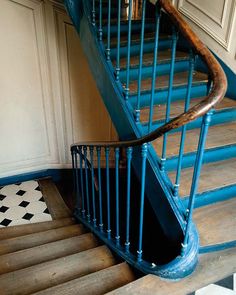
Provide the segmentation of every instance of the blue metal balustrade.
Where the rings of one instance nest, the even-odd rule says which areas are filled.
[[[146,0],[138,1],[121,1],[102,0],[80,1],[84,9],[81,17],[86,19],[98,51],[120,105],[112,104],[107,100],[106,104],[110,108],[117,130],[123,135],[126,124],[117,118],[117,110],[121,105],[127,117],[129,128],[134,130],[134,136],[129,140],[122,136],[125,140],[116,142],[84,143],[73,144],[71,148],[76,196],[76,217],[86,225],[119,255],[135,267],[146,273],[152,273],[168,278],[180,278],[190,273],[196,265],[198,240],[193,221],[193,214],[203,159],[208,129],[213,113],[213,106],[224,97],[226,84],[224,74],[205,47],[204,52],[200,50],[199,40],[196,45],[191,31],[180,25],[182,21],[179,16],[168,12],[173,8],[169,1],[158,1],[155,5]],[[162,191],[158,190],[170,207],[174,213],[182,234],[174,233],[181,238],[179,252],[175,259],[167,265],[160,265],[147,260],[143,248],[145,212],[145,200],[150,194],[152,187],[149,182],[154,177],[158,178]],[[179,195],[183,165],[187,129],[197,125],[201,130],[197,149],[194,160],[194,170],[189,199],[184,204]],[[180,131],[179,153],[174,167],[176,174],[174,184],[168,177],[167,145],[169,133]],[[213,63],[221,78],[209,69],[210,73],[206,81],[194,82],[194,68],[197,58],[201,59],[208,69]],[[140,184],[137,201],[134,205],[131,200],[132,174],[134,170],[138,176]],[[132,218],[132,205],[138,208],[137,240],[131,239],[133,228],[129,225]],[[172,103],[185,98],[184,108],[174,119],[171,113]],[[158,157],[154,150],[151,143],[162,136],[162,152]],[[175,75],[185,70],[186,81],[178,86],[175,85]],[[126,195],[120,193],[120,174],[126,174]],[[155,117],[155,107],[159,104],[164,105],[164,119]],[[75,11],[75,1],[65,1],[72,18]],[[203,97],[202,102],[190,108],[190,100],[198,96]],[[178,47],[185,51],[185,58],[180,60],[176,57]],[[168,62],[158,60],[162,52],[169,52]],[[101,93],[108,97],[114,95],[100,85]],[[141,122],[143,108],[148,115],[146,123]],[[124,217],[125,226],[121,228],[121,212],[125,212]],[[161,196],[156,195],[151,203],[162,204],[155,200]],[[113,170],[115,171],[115,181],[110,177]],[[163,76],[167,82],[162,86]],[[86,28],[82,24],[78,31]],[[142,4],[135,13],[138,4]],[[150,169],[155,173],[150,176]],[[121,202],[125,197],[125,205]],[[205,57],[210,55],[210,61]],[[120,163],[125,161],[125,167]],[[114,195],[111,192],[114,185]],[[105,175],[101,172],[104,167]]]

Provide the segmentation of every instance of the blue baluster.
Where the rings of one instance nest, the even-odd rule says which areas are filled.
[[[89,193],[88,176],[87,158],[87,147],[85,146],[83,147],[84,157],[85,173],[85,180],[86,194],[86,198],[87,214],[87,218],[89,222],[90,220],[90,210]]]
[[[99,41],[102,41],[103,37],[103,33],[102,22],[102,0],[99,0],[99,31],[98,29],[99,35]]]
[[[116,240],[116,244],[118,247],[120,243],[120,239],[119,222],[120,224],[119,217],[119,148],[115,148],[115,177],[116,195],[116,234],[115,238]]]
[[[105,148],[106,166],[106,181],[107,199],[107,231],[108,239],[112,238],[111,237],[111,230],[110,213],[110,179],[109,162],[109,155],[110,151],[109,147],[107,147]]]
[[[138,82],[138,86],[137,103],[135,113],[135,118],[136,122],[139,122],[140,120],[140,111],[141,93],[142,74],[143,55],[144,41],[145,24],[146,6],[146,0],[143,0],[142,9],[142,20],[141,35],[140,48],[139,67]]]
[[[103,216],[102,199],[102,194],[101,177],[101,147],[97,147],[97,152],[98,168],[98,182],[99,198],[99,226],[101,233],[103,230]]]
[[[166,109],[166,116],[165,123],[168,123],[170,119],[170,112],[172,95],[173,85],[174,73],[175,61],[176,55],[177,37],[177,33],[175,27],[173,27],[172,30],[172,45],[171,62],[170,69],[169,82],[168,93]],[[165,169],[166,158],[167,140],[168,133],[165,133],[163,139],[163,144],[161,162],[161,171],[164,171]]]
[[[121,26],[121,0],[119,0],[118,3],[118,8],[117,31],[117,48],[116,65],[116,81],[119,81],[120,77],[119,78],[120,72],[120,42]]]
[[[110,58],[110,51],[111,35],[111,0],[108,0],[108,22],[107,26],[108,24],[107,33],[107,47],[106,51],[107,55],[107,59],[109,62]]]
[[[152,79],[151,90],[150,105],[149,120],[148,129],[148,133],[150,133],[152,127],[153,119],[153,111],[154,101],[156,82],[156,76],[157,60],[158,48],[159,40],[159,36],[160,18],[160,10],[157,4],[156,6],[156,17],[155,36],[154,55],[153,60]]]
[[[147,149],[147,144],[143,144],[141,150],[142,163],[141,172],[141,185],[140,204],[140,212],[139,235],[138,247],[137,254],[137,258],[138,262],[141,262],[142,260],[142,249],[143,233],[143,229],[144,211],[144,205],[145,189],[146,171],[146,167]]]
[[[127,188],[126,207],[126,231],[125,248],[126,252],[129,252],[130,242],[130,197],[131,179],[131,167],[132,153],[133,149],[134,148],[130,147],[126,149],[127,163]]]
[[[94,27],[96,24],[96,13],[95,4],[95,0],[93,0],[92,7],[92,23]]]
[[[94,151],[94,147],[91,146],[90,149],[90,155],[91,171],[91,184],[92,198],[92,202],[93,218],[93,223],[95,227],[96,225],[96,211],[95,196],[94,179],[94,155],[93,157]]]
[[[185,139],[186,137],[187,125],[184,125],[182,128],[180,144],[178,161],[177,165],[177,169],[175,182],[174,187],[174,196],[177,197],[178,195],[179,188],[180,182],[181,173],[183,156],[184,152]],[[194,70],[195,58],[191,49],[190,54],[189,68],[188,81],[188,85],[186,97],[185,101],[185,105],[184,112],[187,112],[189,108],[190,104],[191,94],[192,85],[193,77]]]
[[[130,61],[131,45],[131,41],[132,23],[132,0],[130,0],[129,3],[128,23],[128,40],[127,57],[126,74],[126,78],[125,95],[125,99],[127,100],[129,96],[129,92],[130,74]]]
[[[78,168],[78,164],[77,153],[74,149],[72,153],[73,154],[72,159],[73,159],[72,161],[75,173],[74,178],[75,176],[75,185],[76,201],[76,211],[79,213],[81,209],[80,206],[80,202],[79,185],[79,181]]]
[[[182,244],[182,248],[181,255],[184,256],[188,244],[189,234],[190,229],[192,225],[192,219],[193,211],[195,203],[195,199],[198,187],[200,176],[203,159],[204,152],[207,135],[213,112],[213,109],[206,114],[203,118],[201,129],[196,158],[195,162],[193,175],[192,182],[189,199],[188,210],[187,208],[186,226],[184,238],[184,240]]]
[[[82,203],[82,207],[81,214],[82,212],[82,217],[85,218],[85,201],[84,190],[83,173],[83,162],[82,147],[80,147],[82,146],[78,147],[78,150],[80,158],[80,185],[81,189]]]

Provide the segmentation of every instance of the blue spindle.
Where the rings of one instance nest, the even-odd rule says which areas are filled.
[[[143,0],[142,9],[142,20],[141,35],[140,48],[139,67],[138,82],[138,86],[137,103],[135,113],[135,118],[136,122],[139,122],[140,120],[140,111],[141,93],[142,74],[143,52],[144,44],[145,21],[146,9],[146,0]]]
[[[183,156],[184,152],[184,147],[186,135],[187,125],[184,125],[182,128],[180,144],[178,161],[177,165],[177,169],[175,182],[174,189],[174,196],[177,197],[178,195],[179,188],[180,182],[181,173]],[[189,70],[188,81],[188,85],[186,97],[185,102],[185,107],[184,112],[187,112],[189,108],[190,104],[191,94],[192,85],[194,69],[195,59],[192,50],[190,52]]]
[[[103,216],[102,199],[102,194],[101,177],[101,147],[97,147],[97,152],[98,168],[98,181],[99,197],[99,226],[101,233],[103,230]]]
[[[131,41],[132,23],[132,5],[133,1],[131,0],[129,0],[129,5],[128,22],[128,40],[127,57],[126,74],[126,78],[125,95],[125,99],[127,100],[129,96],[129,92],[130,74],[130,61],[131,45]]]
[[[173,27],[172,30],[173,31],[172,36],[172,45],[171,62],[170,69],[169,82],[168,93],[166,109],[166,116],[165,123],[168,123],[170,119],[170,112],[172,95],[173,85],[174,73],[175,61],[176,55],[177,37],[177,33],[175,27]],[[165,133],[163,139],[162,157],[161,160],[161,171],[164,171],[165,169],[166,158],[167,140],[168,133]]]
[[[120,240],[119,223],[120,223],[119,218],[119,148],[115,148],[115,177],[116,195],[116,235],[115,237],[116,241],[116,245],[118,245],[120,244]]]
[[[94,27],[96,23],[96,13],[95,4],[95,0],[93,0],[92,7],[92,23]]]
[[[77,152],[75,151],[72,152],[73,156],[72,158],[73,160],[73,165],[75,173],[75,185],[76,201],[76,210],[78,210],[78,214],[79,213],[81,209],[80,206],[80,201],[79,186],[79,182],[78,169],[78,165]]]
[[[119,81],[120,77],[119,78],[120,72],[120,43],[121,27],[121,0],[119,0],[118,3],[118,14],[117,19],[118,17],[117,22],[117,48],[116,65],[116,81]]]
[[[92,202],[93,218],[93,223],[95,227],[96,225],[96,211],[95,196],[94,179],[94,147],[91,146],[90,149],[90,155],[91,171],[91,184],[92,198]]]
[[[194,170],[192,182],[189,199],[188,210],[187,208],[186,226],[184,240],[182,244],[182,248],[181,255],[184,256],[188,243],[189,233],[192,223],[192,219],[193,211],[195,203],[195,199],[198,187],[200,176],[203,159],[204,152],[207,135],[213,112],[211,109],[203,118],[199,141],[197,153],[194,168]]]
[[[111,230],[110,213],[110,179],[109,162],[109,155],[110,151],[109,147],[107,147],[105,148],[106,166],[106,182],[107,200],[107,231],[108,239],[112,238],[111,237]]]
[[[139,234],[138,249],[137,254],[137,258],[138,262],[141,262],[142,260],[142,249],[143,233],[143,229],[144,211],[144,205],[145,189],[146,171],[146,167],[147,149],[147,144],[143,144],[141,150],[142,165],[141,170],[141,185],[140,204],[140,213]]]
[[[108,0],[108,22],[107,27],[108,25],[107,30],[107,47],[106,51],[107,55],[107,59],[109,62],[110,58],[110,52],[111,36],[111,0]]]
[[[153,61],[152,78],[151,92],[150,103],[149,121],[148,128],[148,132],[150,133],[152,127],[153,119],[153,109],[155,92],[156,82],[156,76],[157,60],[158,48],[159,40],[159,36],[160,18],[160,10],[157,4],[156,6],[156,19],[155,36],[154,55]]]
[[[82,207],[81,214],[82,212],[82,217],[85,218],[85,201],[84,190],[83,173],[83,162],[82,147],[79,147],[78,150],[80,158],[80,185],[81,189],[82,203]]]
[[[125,248],[126,252],[129,252],[130,242],[130,197],[131,179],[131,167],[132,153],[133,149],[134,148],[130,147],[126,149],[127,163],[127,184],[126,209],[126,233]]]
[[[86,194],[86,198],[87,214],[87,218],[89,222],[90,220],[90,210],[89,193],[88,176],[87,158],[87,147],[85,146],[83,147],[84,157],[85,173],[85,178]]]
[[[99,41],[102,41],[103,37],[103,33],[102,22],[102,0],[99,0],[99,31],[98,29],[99,33]]]

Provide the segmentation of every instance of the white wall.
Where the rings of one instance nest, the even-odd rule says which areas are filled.
[[[236,44],[235,40],[236,34],[236,0],[216,0],[212,1],[200,0],[175,0],[175,4],[179,11],[190,24],[193,29],[207,46],[214,52],[236,73]]]
[[[69,167],[70,159],[69,148],[71,143],[80,141],[95,140],[111,140],[117,138],[114,129],[100,97],[82,50],[78,37],[65,12],[62,7],[49,1],[31,0],[1,0],[0,9],[0,114],[0,177],[7,176],[50,168],[60,168]]]

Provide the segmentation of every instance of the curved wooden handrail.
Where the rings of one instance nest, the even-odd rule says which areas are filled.
[[[169,16],[171,20],[192,46],[195,51],[203,60],[207,65],[212,82],[212,86],[209,95],[205,97],[202,101],[185,112],[174,118],[167,123],[148,134],[138,139],[123,141],[117,141],[113,142],[109,141],[99,142],[86,142],[76,143],[71,146],[71,148],[75,147],[79,145],[110,147],[121,147],[138,146],[148,142],[151,142],[160,137],[167,132],[187,124],[204,115],[218,103],[223,99],[227,89],[227,79],[223,70],[213,55],[192,30],[188,24],[172,4],[169,0],[158,0],[159,4]]]

